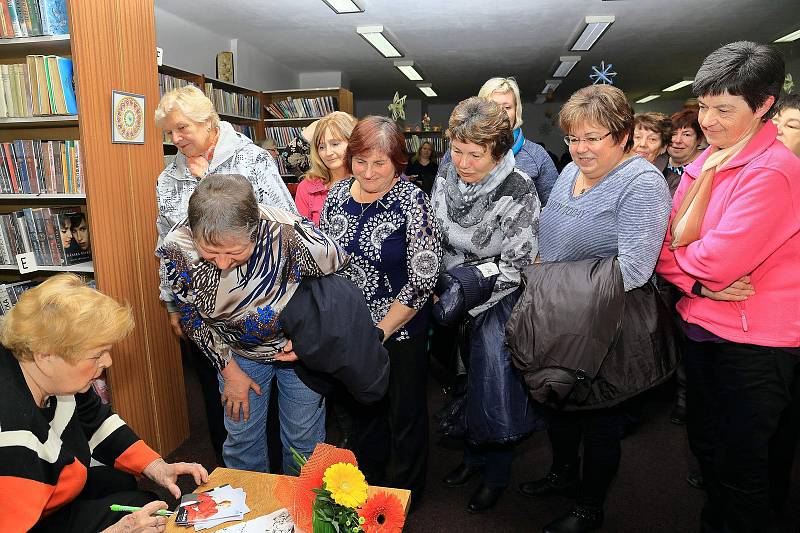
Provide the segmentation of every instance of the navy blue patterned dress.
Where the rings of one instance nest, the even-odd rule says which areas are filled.
[[[367,204],[358,203],[349,192],[355,178],[339,181],[331,188],[320,217],[320,227],[350,255],[350,265],[343,273],[363,291],[375,325],[382,320],[395,300],[419,312],[390,338],[397,340],[404,340],[423,332],[429,320],[430,298],[436,283],[441,261],[441,252],[439,230],[427,196],[417,186],[399,179],[382,198]]]

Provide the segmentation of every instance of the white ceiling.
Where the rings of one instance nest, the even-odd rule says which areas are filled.
[[[720,45],[739,39],[768,42],[800,28],[800,0],[357,0],[365,9],[365,13],[337,15],[321,0],[156,0],[156,6],[219,34],[249,42],[275,60],[298,72],[342,71],[358,98],[386,97],[396,90],[416,94],[417,88],[355,32],[356,26],[381,24],[391,33],[391,38],[408,60],[412,59],[443,100],[452,101],[471,95],[490,76],[515,75],[527,100],[543,89],[545,79],[551,78],[561,54],[584,56],[555,94],[556,101],[563,100],[576,89],[588,84],[591,66],[611,62],[618,75],[615,81],[633,99],[658,91],[687,76],[693,76],[705,56]],[[589,52],[569,52],[569,48],[582,31],[586,15],[615,15],[616,21]],[[778,45],[790,61],[800,58],[800,40],[792,44]],[[674,94],[679,97],[689,97],[690,87]]]

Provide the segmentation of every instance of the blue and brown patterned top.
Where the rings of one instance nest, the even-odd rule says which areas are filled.
[[[368,204],[361,204],[353,198],[350,191],[355,178],[341,180],[331,188],[320,217],[320,227],[350,255],[350,266],[342,273],[354,282],[364,293],[374,324],[382,320],[394,301],[417,310],[417,314],[390,338],[397,340],[404,340],[423,332],[427,326],[430,315],[430,298],[436,283],[441,261],[440,233],[427,195],[412,183],[399,179],[382,198]]]
[[[307,220],[285,210],[260,205],[261,218],[257,232],[253,254],[245,265],[224,271],[202,259],[192,239],[187,220],[181,222],[167,234],[156,253],[161,259],[165,275],[165,289],[171,293],[181,315],[181,324],[186,335],[199,346],[217,368],[223,368],[231,358],[231,351],[248,359],[268,361],[287,343],[280,324],[280,313],[291,298],[302,278],[323,276],[338,271],[347,264],[347,256],[338,245]]]

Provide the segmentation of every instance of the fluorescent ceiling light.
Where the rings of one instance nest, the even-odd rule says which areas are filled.
[[[685,78],[685,79],[666,88],[661,91],[666,92],[672,92],[687,86],[693,84],[694,80],[693,78]]]
[[[566,77],[569,73],[581,59],[581,56],[560,56],[560,64],[554,72],[553,77],[560,78]]]
[[[652,95],[647,96],[635,101],[635,103],[640,103],[640,104],[649,102],[658,98],[662,95],[654,94]]]
[[[402,53],[398,51],[396,47],[383,35],[384,28],[381,24],[374,26],[360,26],[356,28],[357,33],[361,35],[364,39],[384,56],[388,58],[399,57],[403,57]]]
[[[437,94],[433,89],[430,83],[419,83],[421,84],[417,84],[417,86],[423,94],[429,97],[435,97],[438,95]]]
[[[540,94],[547,94],[555,91],[557,87],[561,84],[562,80],[558,80],[552,79],[554,80],[546,80],[546,84],[542,90]]]
[[[402,61],[395,61],[394,66],[404,74],[409,80],[414,81],[420,81],[424,78],[415,70],[414,66],[414,62],[410,60],[404,60]]]
[[[800,39],[800,29],[798,29],[798,30],[788,34],[774,41],[776,43],[788,42],[792,42],[798,39]]]
[[[584,51],[588,50],[592,47],[605,31],[615,20],[614,15],[608,16],[589,16],[585,17],[586,27],[571,49],[573,51]]]
[[[365,12],[355,1],[351,0],[323,0],[323,2],[329,6],[332,10],[338,14],[356,13]]]

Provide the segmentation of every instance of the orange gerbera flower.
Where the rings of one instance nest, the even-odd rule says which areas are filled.
[[[402,504],[396,495],[381,491],[371,495],[357,513],[366,520],[362,526],[365,533],[397,533],[401,532],[405,521],[405,516]]]

